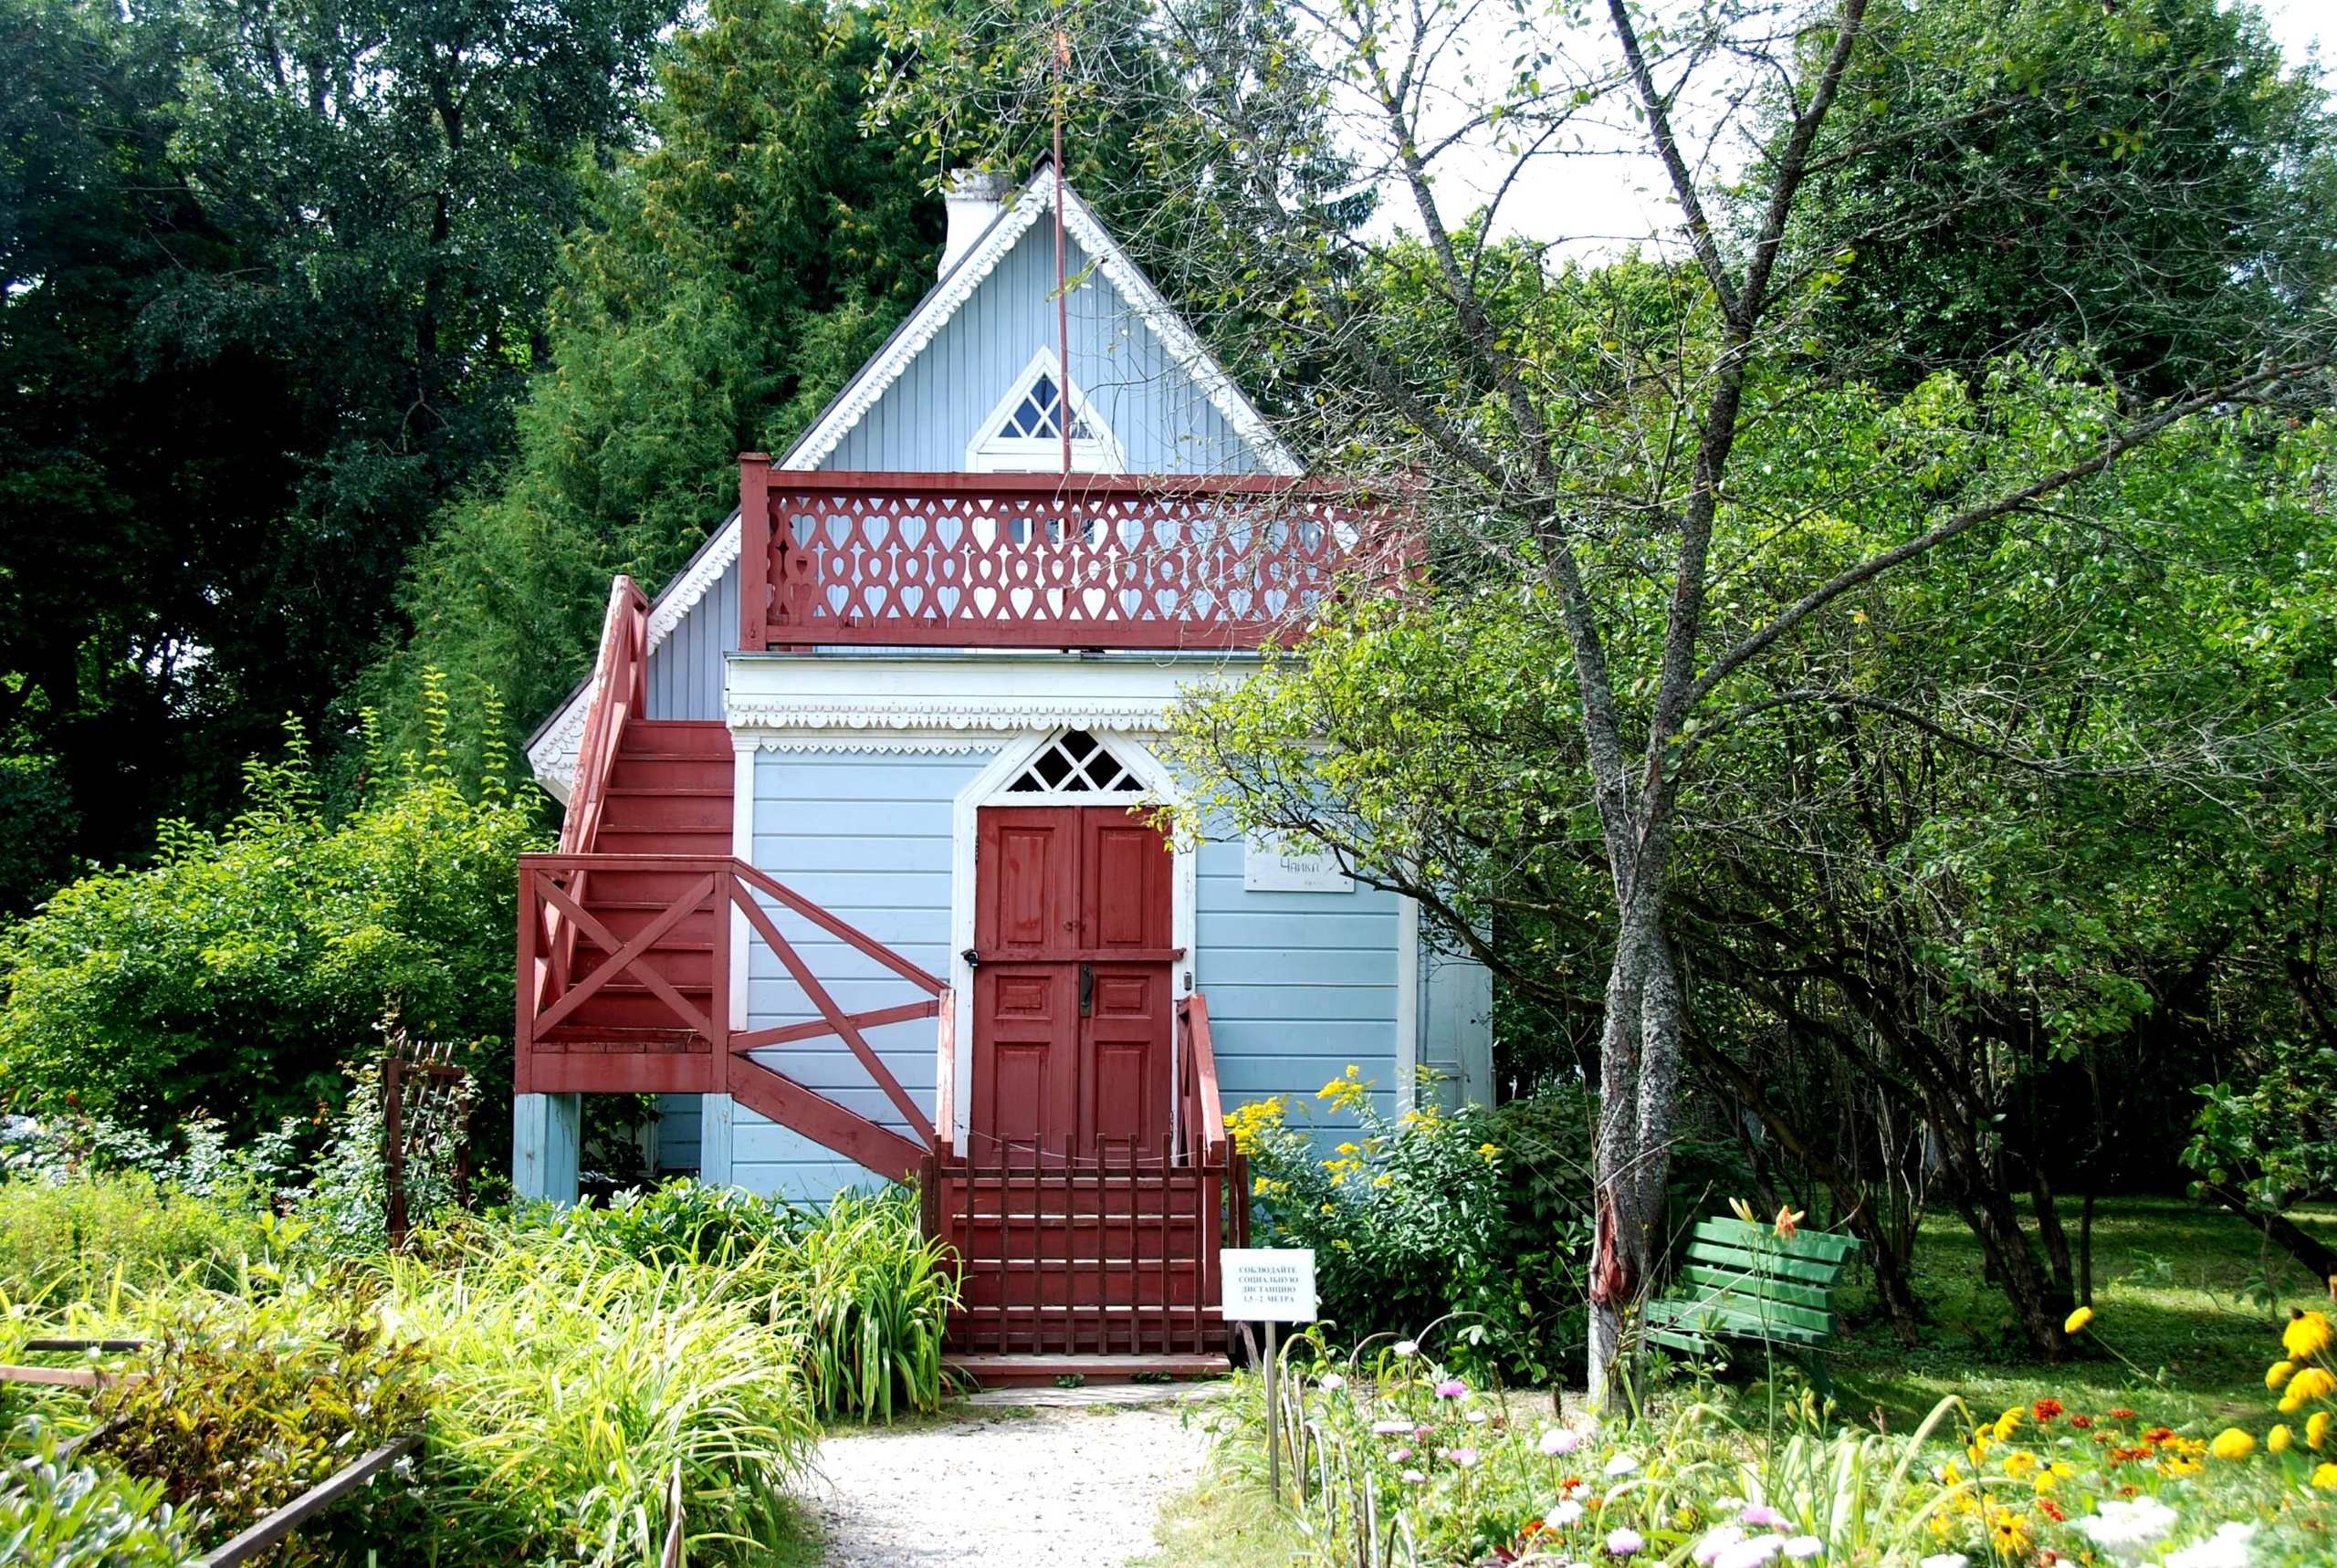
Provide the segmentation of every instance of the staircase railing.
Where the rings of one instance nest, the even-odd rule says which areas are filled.
[[[563,819],[560,848],[564,854],[593,852],[609,784],[628,721],[642,716],[646,699],[648,599],[629,577],[620,575],[613,580],[605,615],[591,698],[576,769]]]
[[[520,857],[519,970],[537,983],[523,988],[517,1023],[518,1071],[521,1092],[706,1092],[728,1094],[809,1139],[884,1175],[907,1179],[947,1139],[865,1038],[867,1030],[926,1017],[940,1018],[946,1042],[954,1004],[947,983],[758,869],[731,856],[557,854]],[[764,900],[793,914],[925,992],[922,1000],[847,1013],[772,918]],[[802,1086],[749,1053],[828,1036],[838,1036],[917,1139],[913,1141]],[[731,1020],[731,912],[791,977],[819,1016],[805,1021],[749,1030]],[[681,892],[647,915],[628,940],[594,915],[576,890],[594,873],[665,873],[686,879]],[[703,1009],[653,961],[662,941],[692,915],[712,916],[709,982]],[[599,1029],[574,1021],[588,1003],[620,980],[639,985],[661,1004],[665,1022],[651,1031]],[[581,977],[540,958],[564,933],[603,954]]]

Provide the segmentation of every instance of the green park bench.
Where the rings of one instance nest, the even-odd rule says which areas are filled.
[[[1839,1327],[1831,1299],[1845,1268],[1862,1247],[1856,1239],[1822,1231],[1800,1230],[1787,1239],[1770,1227],[1718,1217],[1697,1225],[1675,1294],[1647,1303],[1642,1320],[1646,1341],[1693,1355],[1706,1354],[1720,1338],[1761,1342],[1802,1362],[1822,1397],[1832,1396],[1823,1354]]]

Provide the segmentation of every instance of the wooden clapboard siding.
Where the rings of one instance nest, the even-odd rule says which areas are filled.
[[[821,465],[823,469],[900,472],[959,472],[979,425],[1039,350],[1057,345],[1053,226],[1043,221],[1029,230]],[[1261,461],[1074,240],[1067,248],[1073,381],[1121,443],[1127,472],[1147,474],[1231,474],[1263,472]]]
[[[953,800],[990,759],[988,752],[920,753],[770,750],[755,758],[752,862],[888,947],[938,975],[949,972]],[[815,1200],[875,1177],[742,1106],[735,1113],[731,1179],[753,1190]],[[833,1036],[759,1053],[791,1079],[881,1125],[906,1132],[897,1114],[840,1040]],[[899,1000],[899,984],[860,953],[783,916],[781,927],[847,1011]],[[927,1019],[868,1030],[868,1040],[909,1093],[930,1105],[934,1088],[934,1025]],[[806,999],[760,951],[750,960],[747,1027],[760,1029],[802,1021],[814,1016]]]
[[[1283,1093],[1313,1106],[1316,1091],[1352,1064],[1378,1085],[1377,1103],[1392,1111],[1401,1070],[1410,1064],[1410,1043],[1397,1041],[1400,915],[1395,895],[1359,887],[1348,894],[1253,893],[1243,888],[1243,849],[1240,843],[1210,842],[1200,847],[1198,859],[1196,988],[1208,994],[1222,1093],[1227,1107]]]
[[[724,720],[725,654],[739,645],[739,568],[735,559],[704,597],[682,617],[659,644],[651,650],[647,663],[647,715],[652,719]]]

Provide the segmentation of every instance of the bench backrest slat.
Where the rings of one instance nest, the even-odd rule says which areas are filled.
[[[1691,1243],[1687,1256],[1692,1262],[1828,1287],[1838,1283],[1844,1268],[1841,1263],[1773,1254],[1765,1256],[1735,1247],[1700,1240]]]
[[[1773,1228],[1728,1218],[1714,1218],[1699,1222],[1693,1234],[1695,1239],[1775,1255],[1839,1263],[1853,1256],[1861,1247],[1857,1239],[1823,1231],[1801,1230],[1790,1238],[1779,1237]]]

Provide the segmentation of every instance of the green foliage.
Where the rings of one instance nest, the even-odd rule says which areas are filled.
[[[487,472],[509,444],[513,407],[544,358],[544,319],[561,235],[579,213],[583,170],[631,140],[650,54],[675,8],[660,0],[488,1],[453,7],[162,0],[123,7],[64,0],[11,0],[0,12],[0,72],[12,86],[0,112],[0,746],[56,759],[80,825],[72,847],[107,864],[144,855],[157,818],[222,821],[235,810],[238,759],[270,746],[287,711],[320,736],[350,733],[347,684],[400,627],[392,591],[436,507]]]
[[[0,1180],[0,1294],[43,1304],[102,1299],[118,1285],[141,1291],[172,1284],[222,1290],[234,1288],[246,1260],[261,1258],[270,1250],[271,1238],[264,1207],[249,1196],[196,1196],[139,1171],[80,1174],[55,1183],[24,1179]]]
[[[558,1236],[596,1256],[620,1258],[655,1268],[684,1266],[718,1272],[733,1298],[752,1301],[789,1336],[802,1364],[812,1399],[822,1416],[869,1420],[938,1410],[946,1385],[941,1354],[948,1313],[958,1301],[959,1276],[945,1245],[922,1236],[916,1194],[904,1188],[871,1195],[843,1193],[817,1210],[796,1209],[728,1188],[682,1181],[618,1197],[607,1209],[571,1208],[553,1222]]]
[[[2104,9],[2089,0],[1953,0],[1871,7],[1862,52],[1829,130],[1840,155],[1821,164],[1809,193],[1808,244],[1837,252],[1819,336],[1865,373],[1908,380],[1943,363],[1968,371],[2011,347],[2088,343],[2138,385],[2175,386],[2244,345],[2269,342],[2326,287],[2332,175],[2329,110],[2323,94],[2301,64],[2284,63],[2255,8],[2200,0],[2142,0]]]
[[[10,1460],[0,1475],[0,1561],[57,1568],[181,1568],[193,1554],[180,1532],[172,1509],[162,1501],[163,1488],[158,1480],[135,1479],[58,1457],[56,1435],[45,1429],[33,1433],[29,1455]]]
[[[81,825],[70,789],[54,758],[32,756],[0,757],[0,915],[21,915],[42,901],[70,874],[73,851]]]
[[[2046,1400],[1977,1416],[1957,1396],[1937,1400],[1908,1432],[1840,1425],[1812,1398],[1756,1401],[1703,1387],[1644,1407],[1554,1424],[1546,1406],[1472,1387],[1424,1348],[1380,1343],[1336,1357],[1312,1334],[1294,1343],[1280,1418],[1300,1485],[1290,1500],[1306,1568],[1425,1568],[1429,1565],[1619,1559],[1724,1565],[1805,1561],[1906,1568],[1928,1562],[2160,1561],[2241,1524],[2252,1537],[2241,1552],[2186,1560],[2293,1568],[2323,1561],[2334,1499],[2307,1483],[2319,1456],[2258,1452],[2238,1459],[2203,1458],[2220,1421],[2162,1423],[2160,1409]],[[1267,1413],[1258,1380],[1245,1375],[1236,1388],[1225,1458],[1256,1483]],[[2083,1527],[2090,1516],[2103,1527],[2138,1498],[2164,1508],[2133,1552],[2106,1552]]]
[[[438,1401],[433,1416],[424,1497],[411,1523],[411,1549],[421,1561],[554,1561],[607,1567],[657,1561],[667,1525],[666,1487],[680,1469],[691,1563],[747,1563],[795,1530],[787,1487],[809,1460],[818,1432],[795,1339],[762,1312],[747,1268],[641,1264],[584,1240],[582,1231],[540,1228],[479,1235],[428,1256],[394,1256],[383,1264],[394,1301],[393,1322],[428,1343]]]
[[[959,1279],[947,1245],[921,1235],[917,1197],[901,1188],[870,1197],[840,1194],[787,1249],[774,1318],[799,1326],[805,1338],[805,1364],[822,1414],[867,1420],[909,1412],[937,1411],[945,1385],[940,1351],[949,1312],[958,1302]]]
[[[20,1102],[38,1108],[72,1104],[161,1131],[207,1112],[239,1139],[339,1098],[340,1064],[372,1055],[385,1011],[424,1038],[482,1042],[469,1061],[487,1094],[508,1081],[508,1040],[517,855],[540,842],[533,823],[496,788],[471,800],[434,759],[375,782],[356,810],[338,823],[327,818],[296,732],[290,760],[247,766],[246,812],[221,833],[170,823],[158,865],[96,874],[59,891],[45,912],[9,934],[7,1007],[0,1015],[0,1067]]]
[[[2256,1208],[2276,1215],[2307,1197],[2337,1192],[2337,1047],[2325,1041],[2262,1040],[2248,1053],[2255,1076],[2245,1087],[2224,1081],[2205,1086],[2184,1164],[2211,1183],[2240,1191]]]
[[[410,745],[427,726],[422,673],[434,666],[500,692],[514,712],[530,720],[547,712],[590,665],[612,572],[627,571],[655,591],[699,547],[736,504],[736,455],[747,449],[782,451],[928,286],[939,215],[896,136],[861,133],[864,82],[882,58],[867,12],[825,0],[722,0],[673,37],[659,63],[660,93],[645,108],[649,141],[592,180],[582,224],[566,249],[543,367],[518,415],[516,454],[502,475],[446,508],[414,565],[401,601],[414,628],[411,643],[370,676],[394,745]]]
[[[98,1396],[93,1412],[105,1429],[89,1446],[134,1475],[154,1478],[194,1531],[217,1543],[312,1487],[361,1454],[421,1425],[431,1400],[423,1349],[407,1336],[385,1332],[368,1292],[353,1279],[333,1279],[257,1303],[220,1297],[191,1307],[163,1330],[159,1346],[141,1358],[142,1378],[115,1384]],[[309,1555],[296,1546],[291,1562]]]
[[[1446,1112],[1430,1104],[1397,1118],[1379,1111],[1352,1071],[1317,1096],[1358,1122],[1357,1134],[1323,1158],[1327,1135],[1291,1124],[1282,1098],[1241,1106],[1228,1117],[1229,1128],[1250,1161],[1256,1217],[1281,1242],[1315,1249],[1322,1312],[1347,1341],[1432,1322],[1441,1322],[1458,1359],[1533,1385],[1552,1384],[1575,1358],[1590,1235],[1587,1169],[1592,1117],[1583,1093],[1561,1089],[1490,1112],[1471,1105]]]

